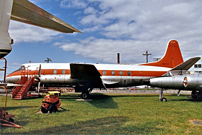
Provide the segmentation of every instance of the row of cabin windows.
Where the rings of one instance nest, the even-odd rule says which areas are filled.
[[[202,67],[201,64],[196,64],[195,63],[194,68],[201,68]]]
[[[55,70],[57,69],[53,70],[53,74],[57,74],[57,70]],[[62,73],[63,74],[67,73],[66,72],[63,68]]]
[[[53,74],[57,74],[57,70],[55,70],[57,69],[53,70]],[[65,74],[67,72],[64,70],[62,70],[62,74]],[[121,75],[122,77],[123,73],[122,70],[121,72],[120,70],[119,75]],[[130,76],[131,74],[130,70],[129,72],[128,70],[127,75]],[[114,75],[115,75],[115,71],[112,71],[111,74]],[[106,75],[106,71],[103,71],[103,75]]]
[[[202,71],[193,71],[196,73],[200,73],[201,75]]]
[[[111,75],[115,75],[115,71],[111,71]],[[120,70],[119,75],[121,75],[122,77],[123,73],[122,70],[121,72]],[[127,75],[130,76],[131,74],[130,70],[129,72],[128,70]],[[103,75],[106,75],[106,71],[103,71]]]

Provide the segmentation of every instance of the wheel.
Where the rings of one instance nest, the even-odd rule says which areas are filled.
[[[202,91],[199,91],[197,96],[197,100],[202,101]]]
[[[89,96],[89,94],[85,92],[84,91],[81,95],[82,100],[83,99],[87,99]]]
[[[160,101],[165,102],[167,102],[167,99],[165,98],[161,98]]]
[[[47,110],[41,106],[41,112],[43,113],[47,113],[49,111]]]
[[[197,98],[196,91],[194,89],[191,94],[191,96],[194,100],[195,99]]]
[[[49,109],[49,113],[55,112],[54,113],[58,111],[57,107],[55,105],[51,105]]]

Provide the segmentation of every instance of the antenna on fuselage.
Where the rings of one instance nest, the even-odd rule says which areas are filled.
[[[51,62],[53,61],[49,58],[46,58],[48,59],[44,61],[48,63],[51,61]]]

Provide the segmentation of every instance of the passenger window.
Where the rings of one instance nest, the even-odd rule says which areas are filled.
[[[131,74],[131,72],[129,71],[127,73],[129,77]]]
[[[103,75],[106,75],[106,71],[103,71]]]
[[[113,74],[111,75],[115,75],[115,71],[110,72]]]
[[[57,69],[53,70],[53,74],[57,74],[57,70],[55,70]]]
[[[62,72],[63,76],[64,75],[66,71],[63,69]]]
[[[123,72],[121,70],[120,73],[121,77],[123,74]]]

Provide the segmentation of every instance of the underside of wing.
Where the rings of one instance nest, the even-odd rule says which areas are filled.
[[[63,21],[51,14],[37,6],[27,0],[14,0],[13,2],[13,6],[11,15],[11,19],[17,21],[21,22],[38,26],[65,33],[71,33],[76,32],[83,33],[70,25]]]
[[[81,82],[85,82],[85,85],[86,83],[89,87],[98,88],[106,88],[103,82],[102,83],[101,75],[94,65],[88,64],[70,64],[70,68],[71,76],[69,76],[73,79],[81,80],[79,81]]]

